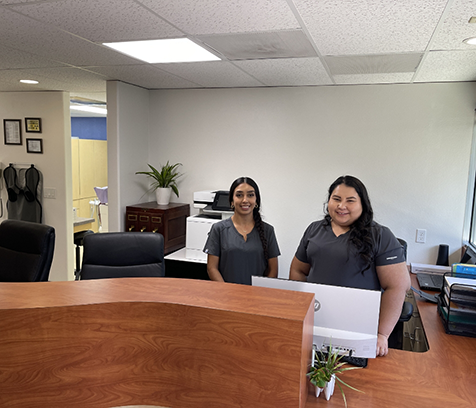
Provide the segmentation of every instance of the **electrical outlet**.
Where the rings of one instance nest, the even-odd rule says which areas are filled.
[[[416,242],[419,243],[425,243],[426,241],[426,230],[424,229],[417,229],[416,232]]]

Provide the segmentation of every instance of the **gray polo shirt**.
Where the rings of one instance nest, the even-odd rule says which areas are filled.
[[[350,231],[337,237],[336,237],[330,225],[324,225],[324,219],[312,223],[306,230],[295,255],[302,262],[310,264],[311,268],[308,278],[308,282],[375,290],[382,289],[376,271],[376,266],[393,264],[405,261],[403,248],[389,229],[373,221],[371,231],[373,246],[372,263],[370,268],[365,269],[365,263],[352,243],[349,244]]]
[[[267,260],[265,259],[262,244],[256,227],[248,234],[246,242],[241,234],[239,234],[230,218],[214,224],[209,233],[207,241],[204,248],[205,253],[219,257],[219,270],[226,282],[237,283],[251,285],[251,275],[263,276],[267,266]],[[265,236],[268,243],[268,248],[269,258],[274,258],[280,255],[280,253],[273,226],[263,222]]]

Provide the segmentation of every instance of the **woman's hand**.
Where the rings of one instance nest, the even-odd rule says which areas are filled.
[[[218,268],[219,266],[219,257],[212,255],[208,254],[207,259],[207,272],[209,276],[210,280],[224,282],[223,276],[221,274]]]
[[[388,336],[385,335],[381,333],[378,333],[376,355],[379,356],[386,356],[388,353]]]
[[[376,266],[377,274],[382,287],[384,290],[381,300],[377,345],[377,356],[385,356],[388,352],[388,337],[394,328],[401,315],[403,302],[404,302],[406,293],[410,288],[410,279],[406,263],[400,263],[382,266]]]

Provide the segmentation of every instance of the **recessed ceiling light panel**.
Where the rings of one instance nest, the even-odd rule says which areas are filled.
[[[472,37],[468,38],[462,41],[465,43],[466,43],[470,45],[476,45],[476,37]]]
[[[39,82],[35,80],[32,80],[24,79],[19,81],[22,83],[29,84],[38,84]]]
[[[190,40],[186,38],[181,38],[177,39],[166,39],[156,40],[136,41],[109,43],[102,44],[132,57],[150,63],[168,63],[187,62],[210,61],[220,60],[220,58]]]
[[[79,111],[88,112],[107,115],[107,109],[105,108],[96,107],[92,106],[84,106],[70,105],[70,109]]]

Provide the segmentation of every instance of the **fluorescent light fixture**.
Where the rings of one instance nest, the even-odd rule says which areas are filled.
[[[27,84],[37,84],[40,82],[35,80],[34,80],[22,79],[24,80],[20,80],[19,82]]]
[[[181,38],[177,39],[166,39],[122,42],[110,43],[104,43],[102,44],[132,57],[150,63],[168,63],[187,62],[210,61],[220,60],[220,58],[200,46],[187,38]]]
[[[476,37],[472,37],[468,38],[462,41],[470,45],[476,45]]]
[[[106,115],[107,114],[107,110],[106,108],[102,108],[91,106],[81,106],[71,105],[70,108],[71,110],[75,110],[93,113],[102,114]]]

